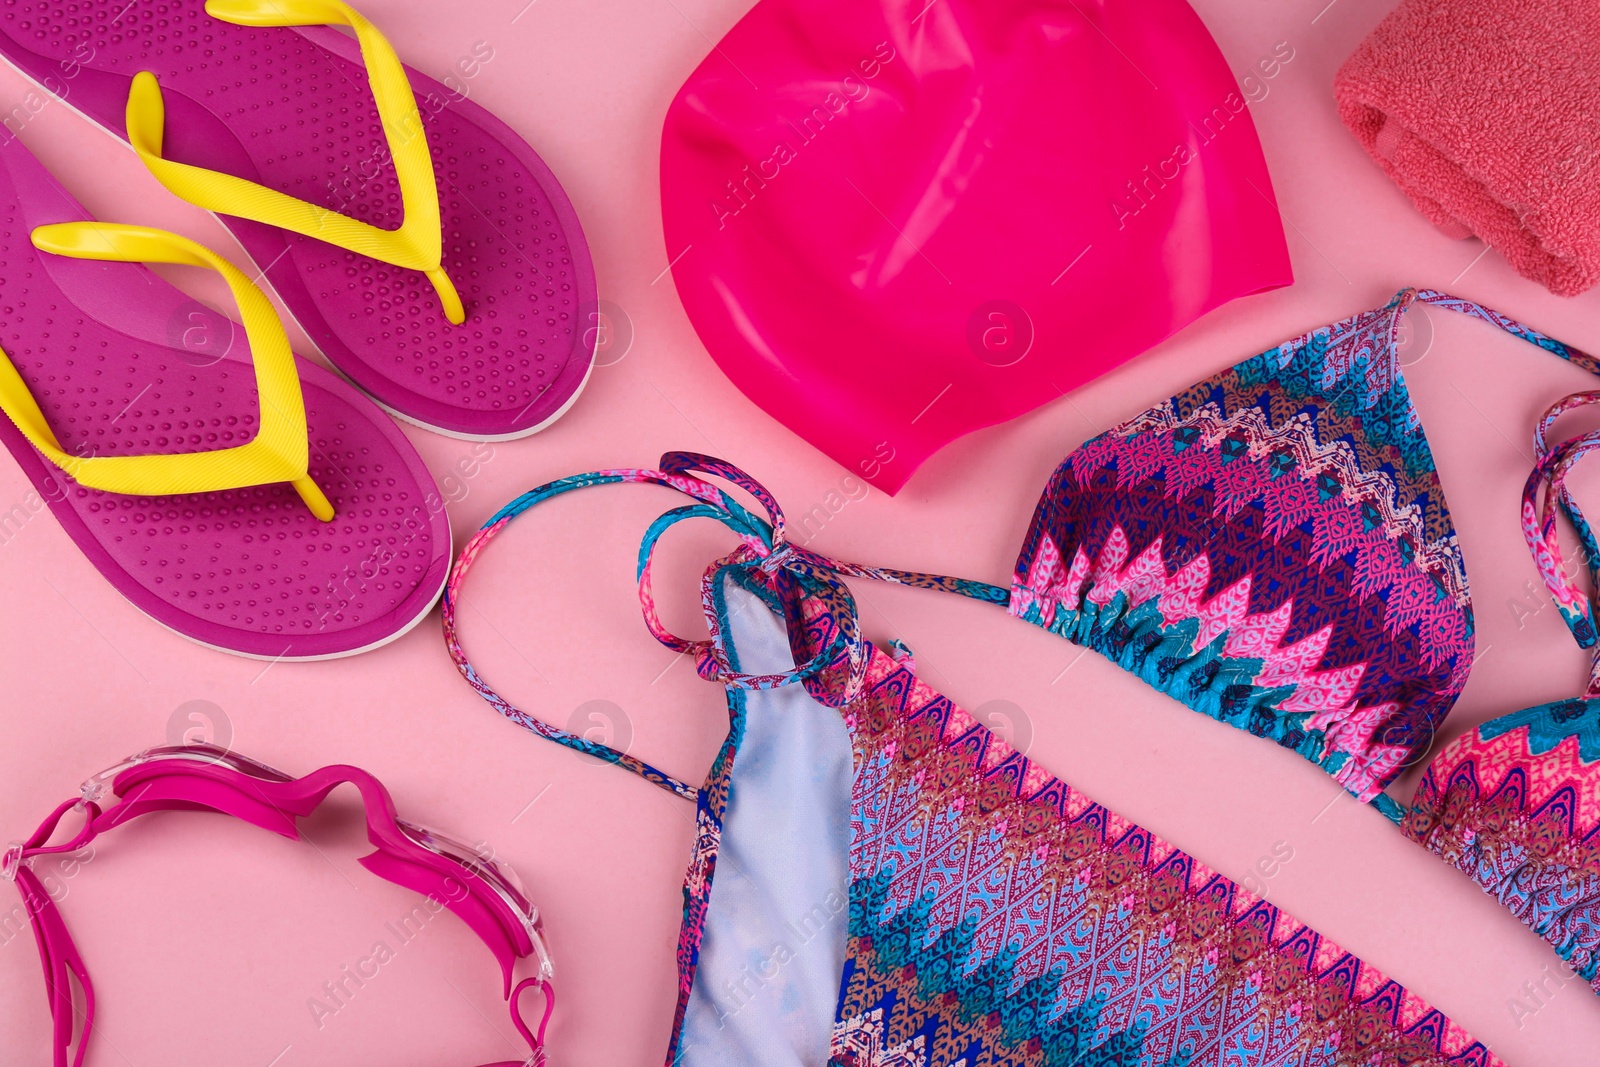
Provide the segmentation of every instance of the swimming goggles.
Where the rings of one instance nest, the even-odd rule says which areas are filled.
[[[55,1067],[67,1067],[78,1012],[68,978],[74,977],[83,990],[82,1029],[72,1067],[81,1067],[93,1024],[95,999],[92,983],[53,899],[31,867],[35,857],[79,852],[100,834],[144,814],[169,810],[204,810],[230,815],[298,841],[297,819],[311,814],[337,785],[351,784],[360,792],[367,818],[367,838],[376,850],[357,862],[379,877],[427,896],[457,914],[489,948],[502,968],[505,995],[514,1025],[531,1049],[525,1061],[504,1061],[485,1067],[536,1067],[544,1062],[544,1033],[554,1004],[551,961],[542,936],[540,915],[511,869],[462,842],[398,817],[388,790],[369,773],[347,765],[326,766],[299,779],[216,746],[200,744],[151,748],[87,780],[80,798],[59,805],[27,841],[12,845],[5,854],[0,874],[18,885],[40,951],[53,1022]],[[545,1008],[535,1030],[529,1029],[517,1007],[521,992],[536,984],[544,994]],[[86,813],[84,827],[73,839],[58,845],[47,844],[63,817],[72,809]],[[517,961],[531,956],[537,959],[537,973],[512,986]],[[108,792],[116,800],[102,808]]]

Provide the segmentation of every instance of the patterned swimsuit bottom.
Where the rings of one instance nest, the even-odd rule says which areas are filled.
[[[762,486],[719,459],[670,452],[656,469],[613,469],[551,482],[506,505],[467,545],[445,592],[445,640],[463,675],[500,713],[541,736],[624,768],[697,806],[696,842],[684,887],[677,1005],[664,1062],[725,1067],[1494,1067],[1500,1060],[1419,997],[1253,893],[1061,781],[920,680],[907,649],[867,642],[844,577],[886,581],[973,596],[1102,653],[1188,706],[1301,753],[1495,896],[1600,990],[1600,684],[1583,696],[1497,718],[1455,740],[1432,760],[1409,810],[1382,789],[1424,752],[1466,678],[1474,633],[1464,569],[1432,461],[1393,353],[1400,315],[1416,301],[1467,313],[1599,373],[1595,360],[1486,309],[1439,294],[1407,290],[1389,304],[1269,350],[1083,444],[1055,473],[1035,516],[1010,587],[843,563],[788,542],[782,511]],[[556,728],[502,699],[469,664],[457,637],[455,607],[472,561],[511,520],[542,500],[586,486],[627,482],[665,485],[692,499],[649,526],[638,557],[640,596],[648,629],[726,689],[731,728],[704,783],[695,787],[627,754]],[[1537,565],[1581,646],[1596,645],[1595,610],[1563,568],[1555,514],[1570,518],[1594,573],[1600,546],[1563,484],[1573,463],[1600,446],[1600,432],[1547,447],[1555,418],[1600,396],[1584,392],[1555,405],[1540,424],[1521,520]],[[649,584],[653,549],[666,529],[691,517],[721,521],[741,542],[701,582],[710,640],[679,639],[659,623]],[[708,478],[742,489],[767,515],[759,518]]]

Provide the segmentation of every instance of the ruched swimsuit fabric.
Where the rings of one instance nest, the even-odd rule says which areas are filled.
[[[1407,835],[1467,875],[1548,943],[1579,977],[1600,994],[1600,765],[1600,701],[1570,698],[1493,719],[1455,740],[1430,763],[1402,827]]]

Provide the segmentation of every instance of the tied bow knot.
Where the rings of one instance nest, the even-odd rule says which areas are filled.
[[[767,489],[733,465],[695,453],[664,454],[659,468],[617,468],[574,475],[541,485],[515,498],[492,516],[463,549],[445,587],[442,611],[445,645],[464,679],[499,712],[533,732],[572,749],[625,768],[681,798],[695,800],[700,790],[628,753],[554,725],[513,705],[491,687],[466,658],[456,627],[457,605],[466,573],[487,544],[516,517],[545,500],[587,487],[623,483],[656,485],[672,489],[693,501],[664,513],[650,525],[641,541],[636,573],[643,616],[650,633],[671,650],[693,656],[697,674],[732,688],[764,690],[800,681],[818,701],[837,707],[853,702],[865,689],[874,651],[863,635],[854,600],[843,579],[847,576],[944,591],[1003,606],[1010,601],[1010,589],[983,582],[839,562],[787,542],[783,513]],[[655,546],[667,529],[688,518],[710,518],[736,534],[741,545],[703,578],[700,592],[712,639],[691,641],[674,635],[659,621],[649,578]],[[762,676],[737,671],[721,631],[728,623],[722,586],[728,579],[742,584],[784,620],[795,667]],[[701,475],[722,479],[757,500],[768,517],[758,517]]]
[[[761,690],[801,682],[818,698],[835,705],[854,700],[863,688],[871,652],[861,631],[855,601],[840,574],[859,571],[789,543],[782,510],[767,489],[733,464],[696,453],[668,453],[662,457],[660,472],[668,485],[700,501],[665,513],[647,531],[641,543],[638,572],[641,602],[647,627],[665,647],[694,655],[698,675],[735,688]],[[654,548],[664,531],[679,522],[696,517],[716,520],[738,535],[742,544],[722,565],[708,572],[702,582],[702,604],[711,634],[710,640],[688,641],[669,632],[657,617],[649,581]],[[718,584],[730,568],[744,568],[764,591],[764,599],[784,617],[796,667],[766,674],[749,674],[736,669],[725,648]],[[699,474],[722,479],[756,499],[767,518],[758,517]],[[842,689],[812,681],[841,659],[848,669]],[[827,635],[820,648],[807,637],[820,631]]]
[[[785,540],[778,540],[774,535],[774,543],[770,549],[759,558],[758,566],[768,576],[774,576],[780,568],[791,566],[791,560],[798,558],[793,546]]]

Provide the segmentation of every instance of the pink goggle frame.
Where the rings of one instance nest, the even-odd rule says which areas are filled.
[[[544,1062],[544,1035],[554,1003],[551,961],[543,939],[540,916],[514,873],[506,866],[449,837],[399,818],[387,789],[367,772],[345,765],[327,766],[297,779],[265,765],[212,745],[157,747],[138,754],[84,782],[81,798],[63,803],[48,816],[31,838],[8,849],[0,874],[17,883],[39,948],[53,1022],[55,1067],[67,1067],[77,1017],[69,975],[83,988],[82,1028],[72,1066],[81,1067],[93,1025],[95,999],[91,980],[55,903],[31,867],[33,857],[77,852],[104,832],[141,815],[164,810],[212,811],[230,815],[298,841],[297,819],[312,813],[336,786],[349,783],[359,791],[366,811],[368,839],[376,850],[358,861],[373,874],[441,902],[468,924],[499,961],[512,1021],[531,1049],[523,1061],[503,1061],[485,1067],[534,1067]],[[531,985],[541,988],[546,1006],[535,1030],[528,1027],[517,1007],[520,994]],[[47,845],[64,815],[74,809],[86,812],[86,823],[75,838],[59,845]],[[513,986],[513,973],[519,959],[537,958],[537,973]],[[108,791],[119,799],[105,809],[99,804]]]

